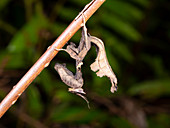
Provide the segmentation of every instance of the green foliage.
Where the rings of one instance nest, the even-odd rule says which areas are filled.
[[[169,77],[168,79],[160,80],[144,81],[140,83],[138,83],[134,85],[129,89],[129,93],[132,95],[142,95],[143,98],[157,98],[161,96],[165,96],[170,94],[170,88],[169,84],[170,82]]]
[[[111,118],[111,120],[113,127],[122,128],[126,128],[124,127],[128,128],[132,128],[131,124],[126,120],[121,118],[120,118],[115,117]]]
[[[38,41],[38,35],[37,35],[40,30],[40,29],[47,28],[48,24],[49,24],[44,17],[36,16],[34,17],[32,17],[31,21],[25,24],[23,28],[19,31],[15,35],[8,46],[9,51],[13,53],[21,53],[26,50],[24,49],[31,47],[29,46],[33,46],[36,47],[34,46]]]
[[[85,101],[76,95],[72,94],[67,91],[67,87],[60,79],[53,67],[56,62],[66,63],[71,71],[75,71],[75,62],[67,53],[61,52],[53,59],[48,67],[44,69],[31,85],[25,91],[26,95],[23,100],[26,102],[26,108],[22,108],[22,103],[16,104],[16,108],[23,110],[22,112],[30,117],[29,119],[35,119],[44,125],[51,127],[56,125],[59,127],[96,127],[100,128],[107,127],[123,128],[126,127],[130,128],[137,127],[133,122],[134,118],[132,118],[138,111],[138,106],[134,107],[137,111],[125,108],[131,105],[130,101],[123,106],[124,100],[129,99],[139,106],[146,117],[143,118],[149,127],[161,128],[162,127],[169,128],[169,115],[162,112],[170,111],[162,107],[159,103],[155,106],[161,109],[147,110],[153,107],[151,103],[161,100],[166,101],[167,107],[170,101],[166,100],[170,97],[170,80],[169,43],[170,31],[168,28],[170,22],[165,14],[169,11],[166,5],[167,0],[163,2],[160,0],[152,2],[147,0],[107,0],[92,17],[88,21],[86,25],[89,33],[103,40],[109,62],[111,66],[118,78],[118,91],[113,94],[110,91],[111,82],[105,77],[101,78],[97,77],[95,73],[90,70],[89,65],[94,62],[96,55],[94,47],[90,51],[84,61],[83,68],[84,88],[87,94],[87,97],[90,102],[91,110],[88,109]],[[48,1],[42,0],[38,1],[34,0],[25,0],[18,2],[11,0],[0,0],[0,98],[2,99],[8,92],[19,80],[21,76],[16,75],[15,77],[7,71],[15,71],[19,74],[26,73],[29,69],[54,41],[65,29],[90,0],[84,0],[54,1],[56,0]],[[11,121],[11,113],[5,115],[4,118],[9,118],[8,120],[1,123],[4,127],[32,127],[30,120],[25,120],[16,115],[18,122],[15,119]],[[70,40],[78,45],[81,35],[79,30]],[[7,126],[6,121],[10,121]],[[142,107],[144,103],[145,108]]]
[[[53,121],[62,122],[72,122],[87,123],[94,120],[99,120],[103,121],[102,120],[107,118],[107,116],[103,113],[99,111],[95,110],[93,110],[89,113],[90,112],[86,109],[78,107],[72,107],[69,109],[66,108],[59,111],[54,112],[53,119],[52,119]]]
[[[149,127],[158,128],[163,128],[161,127],[168,128],[170,125],[169,121],[170,117],[168,114],[158,114],[157,116],[153,118],[149,118]]]
[[[32,86],[27,89],[28,91],[28,103],[29,109],[28,109],[31,116],[35,118],[40,118],[42,114],[44,108],[42,107],[44,107],[41,100],[40,94],[37,87],[33,86]]]
[[[4,9],[6,5],[7,6],[9,4],[10,0],[1,0],[0,3],[0,11]]]

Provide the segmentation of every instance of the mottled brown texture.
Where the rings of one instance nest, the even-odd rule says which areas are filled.
[[[105,50],[104,43],[98,38],[93,36],[89,36],[90,40],[89,38],[90,42],[94,43],[97,47],[96,46],[98,53],[97,52],[97,57],[95,61],[95,62],[90,65],[92,71],[96,72],[96,74],[98,74],[96,75],[100,77],[107,76],[109,78],[110,78],[112,84],[111,91],[113,94],[115,90],[116,92],[117,90],[117,79],[113,71],[112,70],[111,66],[110,66],[108,61],[107,58]],[[99,71],[97,72],[95,71]]]
[[[85,93],[82,88],[83,84],[83,81],[81,69],[81,65],[83,64],[83,60],[87,53],[90,49],[91,47],[91,43],[92,43],[96,46],[97,50],[97,57],[95,61],[95,62],[90,65],[92,71],[97,72],[95,71],[99,71],[95,74],[100,77],[106,76],[109,78],[110,78],[112,84],[111,91],[113,94],[115,90],[116,92],[117,90],[117,79],[108,62],[105,50],[104,44],[99,38],[92,36],[89,34],[87,34],[87,29],[85,25],[85,21],[84,14],[82,14],[83,20],[84,21],[82,33],[82,37],[80,41],[79,45],[76,49],[76,45],[75,44],[71,42],[71,44],[66,47],[68,48],[64,49],[55,49],[59,51],[61,51],[62,50],[68,53],[70,56],[71,57],[76,60],[76,73],[74,76],[72,72],[67,69],[65,64],[62,64],[56,63],[54,69],[58,72],[60,76],[62,81],[71,88],[69,88],[69,91],[78,95],[85,99],[87,103],[89,103],[87,99],[81,94],[85,94]]]
[[[83,25],[82,33],[82,37],[80,41],[79,45],[76,49],[76,45],[75,44],[71,42],[70,45],[68,45],[66,49],[55,49],[60,51],[62,50],[67,52],[72,58],[76,60],[76,74],[74,75],[71,71],[67,69],[65,64],[62,64],[56,63],[54,68],[58,73],[59,74],[62,81],[71,88],[69,88],[69,92],[74,93],[79,96],[82,97],[87,103],[89,108],[89,102],[86,97],[81,94],[86,94],[83,89],[82,87],[84,83],[83,82],[82,74],[81,69],[81,65],[83,64],[83,60],[87,53],[91,47],[91,43],[87,40],[87,30],[85,24],[84,15],[82,14],[84,22]]]

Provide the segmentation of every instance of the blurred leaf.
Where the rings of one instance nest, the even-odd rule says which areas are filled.
[[[104,114],[106,113],[100,112],[102,111],[92,110],[90,111],[86,109],[78,107],[71,107],[68,109],[63,109],[63,111],[57,111],[57,113],[54,112],[53,116],[54,116],[52,120],[59,122],[78,122],[82,123],[89,122],[93,120],[98,120],[102,121],[102,120],[104,121],[107,117],[108,116]]]
[[[32,85],[33,86],[30,86],[27,90],[27,92],[28,96],[27,94],[28,98],[28,106],[30,106],[26,109],[29,109],[30,114],[34,117],[37,118],[41,117],[43,110],[44,109],[43,106],[41,99],[40,94],[37,88],[38,87],[36,87]]]
[[[62,11],[60,12],[60,16],[62,19],[70,21],[76,17],[77,11],[74,10],[76,9],[70,8],[66,7],[68,8],[62,8]]]
[[[128,49],[127,45],[124,44],[120,42],[117,42],[114,47],[115,52],[117,52],[117,55],[120,56],[125,60],[129,62],[132,62],[134,58],[133,57],[131,51],[130,53],[130,49]]]
[[[109,50],[106,49],[106,53],[108,60],[108,61],[110,64],[110,65],[115,72],[120,72],[120,67],[118,61],[115,57],[116,56],[113,56],[112,52],[109,48]]]
[[[48,26],[48,22],[46,18],[44,17],[38,16],[34,16],[31,21],[26,24],[13,38],[10,43],[8,47],[8,50],[13,53],[15,52],[19,53],[24,51],[26,50],[27,52],[28,48],[29,48],[33,46],[34,43],[34,46],[37,42],[39,37],[39,33],[40,29],[45,28],[49,27]]]
[[[64,109],[62,112],[58,113],[54,113],[55,117],[55,119],[53,119],[53,120],[61,122],[78,120],[82,117],[83,114],[83,110],[81,108],[73,107],[75,108]]]
[[[118,16],[133,22],[135,20],[141,20],[139,19],[143,18],[143,14],[141,10],[138,10],[140,9],[136,7],[129,3],[125,1],[115,0],[109,0],[111,1],[106,1],[106,4],[103,5],[106,6],[107,9],[113,13],[113,18],[116,13],[117,15],[115,16]]]
[[[44,17],[36,15],[29,21],[31,22],[26,23],[22,29],[17,33],[14,36],[9,44],[7,48],[10,54],[10,60],[8,64],[8,68],[23,68],[28,66],[26,65],[31,65],[27,62],[33,62],[28,59],[34,60],[33,59],[33,55],[35,55],[35,47],[38,41],[39,37],[39,33],[42,28],[47,28],[49,27],[48,20]]]
[[[99,77],[94,73],[93,74],[93,84],[92,82],[93,87],[93,91],[102,96],[106,96],[109,92],[110,94],[110,89],[111,85],[110,80],[106,77],[101,78]]]
[[[9,61],[6,66],[6,68],[14,68],[12,69],[23,68],[23,69],[27,68],[27,64],[25,60],[26,60],[23,55],[24,54],[20,54],[12,53],[14,54],[10,54],[8,55]]]
[[[69,102],[73,99],[73,95],[75,94],[70,94],[72,93],[68,92],[68,90],[63,90],[65,89],[56,91],[55,96],[63,102]],[[59,84],[59,86],[60,86],[60,85]]]
[[[0,96],[1,102],[2,100],[5,96],[5,94],[4,90],[1,90],[0,88]]]
[[[150,56],[147,54],[145,54],[141,56],[142,61],[146,62],[147,64],[150,68],[151,69],[153,70],[154,74],[161,78],[162,76],[162,78],[169,75],[168,74],[167,72],[166,74],[166,69],[165,71],[164,66],[162,58],[158,56]]]
[[[154,128],[168,128],[170,125],[170,121],[169,123],[170,117],[168,113],[167,114],[165,113],[163,114],[159,114],[154,117],[150,117],[148,120],[150,121],[148,121],[149,127]]]
[[[113,127],[120,128],[133,128],[131,124],[126,120],[122,118],[118,117],[112,117],[111,119],[111,123]]]
[[[105,15],[101,15],[101,20],[103,24],[109,28],[110,28],[122,35],[122,36],[127,38],[128,39],[135,41],[137,41],[141,39],[141,35],[139,33],[131,24],[126,21],[121,20],[120,18],[114,15],[110,14],[106,12],[102,12],[106,14]]]
[[[162,96],[169,95],[170,93],[170,79],[166,79],[162,80],[157,80],[147,81],[135,84],[134,86],[133,84],[133,88],[132,86],[128,91],[130,95],[142,95],[142,97],[147,98],[156,98]]]
[[[106,33],[102,35],[104,38],[105,49],[107,50],[107,48],[110,52],[114,52],[116,57],[117,55],[121,57],[127,61],[130,62],[134,61],[132,60],[134,59],[132,54],[130,50],[125,43],[123,43],[119,40],[115,36],[105,29],[99,29],[101,32]],[[116,67],[118,67],[118,65],[113,65]],[[118,64],[118,61],[116,61],[116,64]],[[113,54],[109,54],[112,55],[113,57]]]
[[[53,23],[49,25],[51,26],[49,26],[51,31],[55,34],[58,35],[60,35],[64,30],[67,26],[66,24],[57,22],[58,23]]]
[[[170,117],[170,115],[166,113],[162,113],[164,114],[158,114],[157,117],[156,122],[159,122],[160,123],[162,127],[167,127],[168,128],[170,125],[170,121],[169,123]]]
[[[92,111],[87,110],[86,114],[85,114],[81,120],[85,122],[90,122],[94,120],[95,122],[97,120],[101,123],[103,123],[109,119],[109,116],[105,113],[97,109],[96,109]]]
[[[137,3],[143,6],[148,6],[150,1],[148,0],[131,0],[134,1],[136,3]]]
[[[91,1],[91,0],[82,1],[72,0],[70,0],[72,1],[70,2],[83,7]]]
[[[55,85],[54,84],[56,80],[54,79],[52,79],[50,72],[48,70],[44,69],[39,76],[36,81],[37,83],[41,84],[44,91],[48,94],[50,94],[53,90]]]
[[[0,21],[0,29],[2,29],[8,32],[13,35],[14,34],[15,34],[17,30],[12,26],[9,24],[1,20]]]
[[[12,0],[0,0],[0,11],[4,8],[6,8],[4,7],[8,5],[8,3]]]

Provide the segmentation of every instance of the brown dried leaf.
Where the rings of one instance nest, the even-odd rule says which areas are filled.
[[[96,45],[98,49],[97,58],[96,57],[95,62],[90,65],[92,71],[96,72],[97,76],[101,77],[106,76],[109,78],[110,78],[112,84],[111,91],[113,94],[115,90],[116,92],[117,90],[117,79],[109,64],[109,62],[108,62],[105,50],[104,43],[99,38],[92,36],[88,37],[90,38],[90,41]]]

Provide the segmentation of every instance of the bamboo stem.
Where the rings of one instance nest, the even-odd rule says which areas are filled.
[[[23,77],[13,88],[9,93],[3,100],[0,104],[0,119],[4,114],[10,107],[12,105],[16,102],[19,97],[31,83],[41,72],[44,68],[48,66],[50,62],[55,56],[55,55],[59,52],[55,50],[56,48],[59,49],[63,47],[66,43],[66,42],[70,40],[70,39],[81,27],[81,25],[83,22],[82,16],[77,15],[79,16],[71,22],[71,23],[65,30],[54,42],[38,60]],[[82,14],[83,12],[85,19],[86,22],[98,8],[102,5],[105,0],[93,0],[91,3],[84,7]]]

